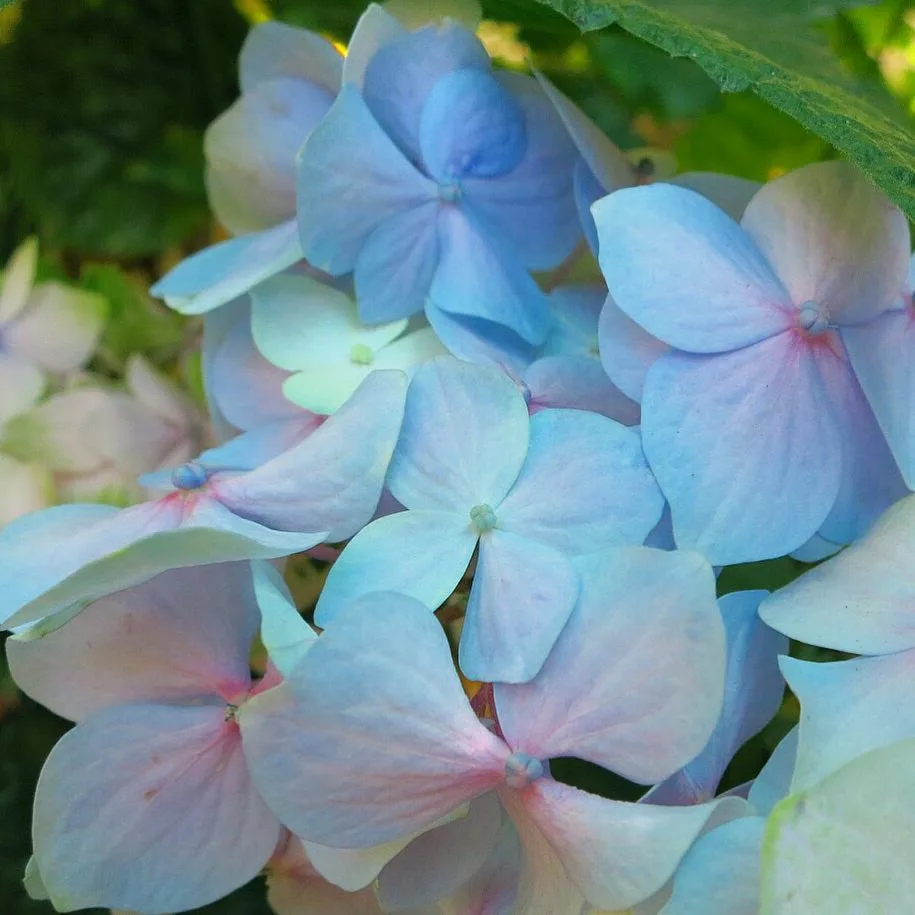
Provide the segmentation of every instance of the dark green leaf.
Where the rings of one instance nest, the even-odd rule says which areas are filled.
[[[841,151],[911,215],[915,216],[915,136],[908,121],[885,90],[849,73],[830,49],[824,33],[813,23],[813,17],[850,4],[811,0],[617,0],[540,0],[568,16],[584,30],[599,29],[614,23],[676,57],[690,57],[726,91],[751,90]]]

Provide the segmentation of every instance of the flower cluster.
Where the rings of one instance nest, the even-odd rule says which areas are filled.
[[[39,250],[35,239],[28,239],[16,250],[3,271],[0,287],[0,527],[23,514],[60,502],[95,500],[128,503],[142,497],[143,489],[136,482],[137,475],[165,468],[193,456],[202,443],[202,422],[194,405],[139,354],[130,355],[123,369],[123,387],[87,369],[97,349],[107,320],[108,302],[103,296],[49,278],[36,283]]]
[[[0,530],[0,589],[10,671],[24,692],[76,724],[51,752],[37,785],[28,890],[64,911],[100,906],[158,915],[213,903],[265,870],[270,904],[281,915],[562,915],[630,911],[639,915],[781,915],[905,911],[915,886],[896,845],[915,833],[915,714],[903,702],[915,683],[915,574],[908,556],[915,526],[915,387],[908,359],[915,330],[908,225],[901,212],[842,161],[813,164],[762,185],[707,173],[648,181],[546,77],[496,68],[474,31],[479,10],[465,0],[425,13],[397,0],[365,11],[344,55],[318,35],[270,21],[254,28],[241,51],[240,99],[211,126],[205,142],[213,211],[234,237],[183,261],[152,290],[178,312],[204,316],[203,372],[217,445],[143,470],[148,500],[127,508],[71,503],[24,516]],[[801,717],[752,783],[720,791],[734,755],[781,707],[786,680],[801,703]],[[716,593],[716,567],[792,555],[807,563],[838,553],[783,590]],[[24,374],[15,349],[32,341],[12,266],[0,305],[4,330],[0,371]],[[569,757],[638,787],[638,800],[607,798],[562,776]],[[314,607],[298,607],[281,573],[306,555],[328,568]],[[607,286],[562,286],[563,266],[594,251]],[[856,656],[826,664],[790,658],[789,637]],[[47,403],[44,422],[59,431],[73,409]]]

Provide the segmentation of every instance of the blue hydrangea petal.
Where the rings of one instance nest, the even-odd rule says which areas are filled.
[[[668,180],[667,183],[690,189],[702,195],[737,222],[741,220],[748,204],[763,185],[759,182],[724,174],[696,171],[698,172],[686,172]]]
[[[570,255],[582,237],[572,187],[575,152],[567,132],[536,82],[523,74],[502,72],[496,78],[524,113],[526,143],[523,157],[514,169],[496,179],[469,176],[460,183],[468,205],[487,228],[515,251],[523,266],[532,270],[543,270],[555,268]]]
[[[437,198],[437,187],[413,167],[381,128],[356,90],[350,86],[345,86],[322,122],[310,135],[299,155],[297,167],[297,209],[302,250],[310,263],[336,276],[352,270],[362,249],[372,232],[387,218]]]
[[[477,565],[461,636],[459,659],[462,671],[469,679],[490,682],[524,683],[533,678],[540,669],[572,611],[578,594],[578,577],[570,561],[553,548],[497,528],[481,538]]]
[[[856,654],[884,654],[915,648],[915,575],[909,573],[913,541],[912,532],[915,519],[915,496],[909,496],[892,507],[863,538],[834,557],[768,597],[759,611],[766,623],[795,639]]]
[[[151,288],[151,294],[166,301],[169,306],[182,313],[192,315],[203,314],[225,304],[247,292],[259,283],[281,272],[302,259],[302,253],[295,221],[287,221],[268,230],[224,241],[195,254],[181,262]]]
[[[854,759],[869,751],[915,735],[915,711],[911,702],[900,701],[900,697],[912,695],[914,654],[911,650],[882,657],[856,658],[846,661],[818,664],[785,657],[781,661],[785,678],[801,704],[797,759],[791,792],[807,789]]]
[[[675,535],[679,547],[701,551],[716,565],[753,561],[784,555],[806,542],[818,529],[836,501],[842,474],[841,438],[813,360],[786,334],[729,354],[701,356],[673,352],[661,357],[648,372],[642,402],[642,437],[646,456],[671,507]]]
[[[488,54],[473,32],[459,22],[446,22],[427,26],[386,43],[377,50],[366,66],[362,86],[363,96],[372,114],[387,134],[404,154],[417,165],[422,161],[420,127],[423,110],[437,83],[448,74],[465,68],[488,72],[491,66]]]
[[[469,519],[469,512],[474,506],[484,504],[496,508],[506,495],[518,476],[528,449],[530,427],[527,408],[521,393],[508,377],[492,367],[473,365],[445,355],[428,362],[418,370],[409,388],[401,435],[389,470],[387,485],[394,497],[410,509],[442,509],[455,512]]]
[[[353,538],[331,568],[317,605],[315,618],[318,625],[325,627],[353,600],[371,591],[380,590],[396,591],[421,602],[432,610],[442,604],[455,588],[466,571],[474,552],[478,535],[471,527],[468,518],[442,511],[408,511],[388,515],[369,524]]]
[[[620,308],[652,335],[670,345],[693,353],[730,351],[765,339],[793,326],[796,320],[791,298],[747,232],[713,204],[693,191],[665,184],[619,190],[595,204],[593,210],[601,241],[600,262],[610,293]]]
[[[744,817],[721,825],[700,837],[684,858],[674,877],[672,893],[662,910],[667,915],[692,915],[700,911],[705,915],[758,915],[760,900],[760,867],[765,822],[762,817]]]
[[[361,320],[371,324],[395,321],[422,311],[427,300],[435,272],[439,262],[441,246],[437,225],[440,204],[436,201],[430,201],[390,216],[377,226],[366,239],[354,265],[354,282]]]
[[[425,168],[429,176],[445,184],[470,177],[496,179],[513,170],[523,158],[528,141],[524,113],[508,92],[492,74],[477,69],[460,69],[444,75],[434,85],[423,108],[420,123],[419,140]]]
[[[614,546],[641,544],[660,518],[664,500],[643,455],[638,433],[602,416],[578,410],[547,409],[536,413],[531,420],[530,448],[516,483],[498,510],[499,527],[573,555]]]
[[[440,258],[428,296],[437,308],[452,314],[484,319],[503,325],[531,344],[543,344],[553,323],[547,298],[515,254],[497,235],[490,232],[468,212],[456,206],[445,206],[439,215]]]

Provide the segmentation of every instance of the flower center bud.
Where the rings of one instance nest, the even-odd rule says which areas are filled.
[[[514,789],[521,789],[544,775],[544,767],[540,760],[525,753],[515,752],[509,757],[505,765],[505,780],[507,785]]]
[[[178,467],[172,472],[171,479],[172,484],[178,489],[187,491],[197,489],[205,485],[209,478],[209,473],[205,467],[196,461],[190,461]]]
[[[484,503],[475,506],[471,509],[470,514],[471,522],[480,535],[495,529],[497,521],[495,513],[489,505]]]
[[[440,200],[445,203],[456,203],[462,196],[462,189],[459,182],[455,179],[440,183],[438,187],[438,195]]]
[[[235,722],[238,709],[238,706],[234,704],[228,703],[225,708],[224,716],[224,720],[226,723]]]
[[[797,321],[798,327],[812,335],[819,335],[825,332],[829,326],[829,315],[825,308],[813,301],[807,301],[802,304],[798,312]]]
[[[360,365],[371,365],[374,359],[374,354],[372,350],[368,345],[359,343],[352,346],[350,353],[350,359],[353,364]]]

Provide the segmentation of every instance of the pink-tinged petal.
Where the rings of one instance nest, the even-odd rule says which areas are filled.
[[[716,566],[783,556],[804,543],[818,530],[835,503],[842,475],[841,437],[816,365],[805,341],[791,332],[731,353],[704,357],[672,351],[657,361],[647,375],[642,404],[642,438],[647,459],[671,507],[675,536],[680,547],[699,550]]]
[[[301,841],[290,835],[285,849],[268,862],[266,870],[267,900],[272,910],[279,915],[384,915],[373,892],[370,888],[357,892],[348,892],[332,884],[320,876],[306,856]]]
[[[16,318],[26,306],[34,282],[38,259],[38,240],[34,236],[28,238],[18,246],[5,266],[0,279],[0,324],[4,324]]]
[[[535,70],[534,75],[562,120],[576,147],[592,173],[606,193],[625,187],[631,187],[635,182],[634,170],[628,159],[582,110],[563,94],[541,73]]]
[[[517,832],[511,818],[505,817],[490,856],[477,873],[453,895],[439,904],[445,915],[508,915],[516,911],[515,906],[521,869],[521,848]],[[553,915],[562,908],[553,908]]]
[[[680,551],[668,553],[643,547],[630,547],[605,551],[579,560],[581,590],[578,604],[538,676],[530,683],[518,685],[496,684],[495,701],[500,723],[510,747],[541,759],[571,755],[592,761],[644,785],[659,781],[690,761],[707,743],[721,711],[725,671],[725,633],[715,598],[715,580],[710,566],[698,555]]]
[[[809,788],[863,753],[915,736],[915,709],[910,701],[901,701],[899,697],[910,696],[915,685],[915,651],[910,650],[882,657],[859,658],[833,663],[810,663],[787,657],[781,659],[782,669],[790,687],[800,701],[801,707],[797,755],[791,789],[792,793]]]
[[[297,208],[302,249],[310,263],[336,276],[352,270],[362,249],[372,232],[386,219],[437,197],[437,187],[413,166],[376,121],[363,99],[353,87],[346,85],[323,121],[311,134],[300,152],[297,163]]]
[[[66,625],[37,641],[20,641],[13,637],[6,642],[10,670],[22,690],[57,714],[78,721],[99,708],[134,702],[171,702],[217,696],[228,699],[246,692],[250,681],[248,655],[259,621],[248,563],[236,563],[168,571],[143,584],[95,601]]]
[[[507,908],[505,912],[522,912],[532,915],[578,915],[587,910],[585,897],[581,888],[575,884],[565,867],[560,854],[527,811],[523,799],[506,790],[501,796],[515,826],[520,847],[520,860],[517,865],[517,889],[513,907]],[[503,910],[496,909],[499,915],[503,915]]]
[[[750,201],[763,185],[759,182],[729,175],[710,172],[686,172],[668,180],[668,183],[694,190],[710,201],[736,221],[740,221]]]
[[[565,872],[591,905],[603,909],[625,909],[642,902],[660,889],[672,875],[684,855],[712,817],[722,815],[719,806],[744,803],[731,799],[687,807],[664,807],[607,800],[544,777],[533,782],[514,797],[507,791],[502,791],[507,806],[515,821],[524,844],[529,845],[531,831],[538,831],[560,862]]]
[[[44,764],[36,791],[33,825],[34,856],[51,900],[62,911],[98,906],[134,910],[155,915],[191,909],[217,900],[253,878],[267,862],[280,836],[280,823],[252,788],[236,726],[225,720],[225,706],[131,705],[102,710],[62,737]]]
[[[377,891],[380,903],[387,912],[421,908],[455,892],[483,867],[492,853],[503,821],[502,805],[493,792],[472,800],[466,815],[431,830],[416,838],[382,870],[378,878]]]
[[[507,376],[495,368],[462,362],[450,357],[440,357],[429,362],[417,372],[409,388],[403,426],[388,476],[388,485],[393,495],[408,508],[437,509],[466,513],[475,505],[486,504],[494,508],[501,502],[517,478],[528,448],[529,422],[527,407],[519,390]]]
[[[337,616],[283,687],[260,694],[240,709],[239,718],[254,780],[267,800],[295,833],[308,840],[336,847],[364,848],[416,833],[501,782],[509,750],[476,719],[462,690],[443,629],[425,606],[399,594],[375,593],[352,603]]]
[[[524,116],[526,143],[523,157],[516,167],[494,180],[473,176],[463,178],[461,185],[467,204],[493,234],[506,241],[529,270],[544,270],[556,267],[570,255],[582,236],[573,191],[573,171],[576,158],[574,146],[565,127],[543,89],[534,79],[522,73],[503,71],[495,74],[498,81],[516,102]]]
[[[0,352],[0,428],[13,417],[27,411],[35,405],[45,389],[45,377],[41,370],[32,364],[15,356]]]
[[[911,249],[908,225],[904,214],[851,165],[840,160],[809,165],[769,182],[751,201],[740,224],[753,239],[790,293],[795,306],[811,301],[825,309],[832,324],[845,325],[866,321],[893,306],[906,279]]]
[[[219,481],[215,489],[218,500],[239,517],[278,531],[326,531],[328,540],[348,539],[370,521],[380,498],[387,470],[400,431],[407,383],[404,373],[393,371],[377,371],[371,373],[348,401],[300,444],[249,473]]]
[[[751,238],[733,220],[701,195],[672,185],[658,184],[619,191],[594,204],[593,211],[601,242],[599,258],[608,288],[620,308],[652,335],[674,347],[697,353],[724,352],[756,343],[792,326],[794,319],[790,297]]]
[[[515,485],[497,509],[498,527],[572,555],[616,546],[641,544],[660,518],[664,500],[645,459],[638,433],[598,414],[577,410],[549,410],[538,411],[531,419],[529,451]]]
[[[24,463],[0,452],[0,528],[9,523],[28,514],[45,508],[54,501],[54,483],[50,472],[45,466],[33,463]]]
[[[316,608],[316,622],[324,628],[353,599],[377,590],[394,591],[418,600],[432,610],[441,605],[455,589],[469,566],[478,538],[476,530],[471,527],[469,518],[452,513],[420,510],[397,512],[375,520],[360,531],[347,545],[330,570]]]
[[[622,393],[607,376],[599,361],[589,356],[575,355],[557,355],[540,358],[532,364],[524,375],[524,380],[531,392],[529,408],[533,412],[541,409],[554,408],[575,409],[599,414],[627,426],[637,425],[641,419],[639,406]]]
[[[812,569],[786,587],[770,595],[762,604],[759,614],[767,624],[795,639],[857,654],[885,654],[915,648],[915,576],[911,571],[915,514],[915,496],[910,496],[891,508],[865,537],[823,564]]]
[[[578,576],[569,559],[552,547],[498,528],[482,536],[476,570],[462,630],[459,655],[461,669],[469,679],[487,682],[523,683],[534,677],[541,667],[573,609],[579,590]]]
[[[537,345],[545,341],[552,323],[548,299],[524,266],[519,256],[503,238],[502,233],[489,228],[470,208],[450,205],[442,208],[437,216],[441,250],[440,257],[429,292],[429,298],[435,306],[451,314],[492,321],[510,329],[530,344]]]
[[[129,355],[126,366],[125,377],[128,388],[140,402],[158,416],[175,426],[187,425],[194,415],[194,406],[181,389],[174,383],[154,368],[152,364],[139,353]]]
[[[894,455],[908,486],[915,489],[915,367],[910,356],[915,349],[915,309],[910,306],[903,310],[891,311],[863,325],[843,328],[842,336],[856,375]]]
[[[256,347],[252,336],[250,310],[246,307],[223,333],[208,354],[206,378],[208,396],[219,412],[229,423],[241,430],[252,430],[264,424],[303,415],[305,411],[289,401],[283,394],[283,385],[290,374],[277,368],[265,359]]]
[[[300,147],[331,107],[335,95],[326,88],[309,81],[278,75],[249,89],[210,125],[204,137],[207,191],[212,208],[219,222],[234,234],[261,232],[295,217],[295,161]]]
[[[601,362],[609,378],[623,393],[637,403],[641,402],[646,374],[656,360],[670,349],[666,344],[651,335],[622,311],[609,295],[601,312],[598,332]]]
[[[818,531],[822,536],[837,543],[848,543],[861,537],[886,510],[909,492],[875,417],[844,353],[825,346],[812,349],[840,432],[842,444],[842,479],[834,506]]]
[[[281,77],[304,80],[324,87],[329,93],[336,94],[340,87],[343,64],[343,58],[337,48],[326,39],[310,31],[272,20],[256,24],[248,33],[239,56],[239,71],[241,92],[246,93],[259,84]]]
[[[0,566],[0,582],[9,598],[9,614],[2,624],[6,629],[42,621],[28,630],[28,637],[41,637],[81,611],[90,601],[148,580],[166,570],[222,562],[277,557],[308,549],[325,539],[326,533],[290,533],[274,530],[235,515],[207,495],[193,497],[186,503],[183,494],[173,493],[162,499],[118,511],[107,506],[82,505],[60,506],[18,520],[0,532],[3,562]],[[49,554],[48,543],[55,545]]]
[[[88,361],[98,341],[108,310],[107,301],[101,296],[54,282],[45,282],[33,288],[27,306],[16,319],[2,330],[4,348],[50,373],[65,373],[75,371]]]

